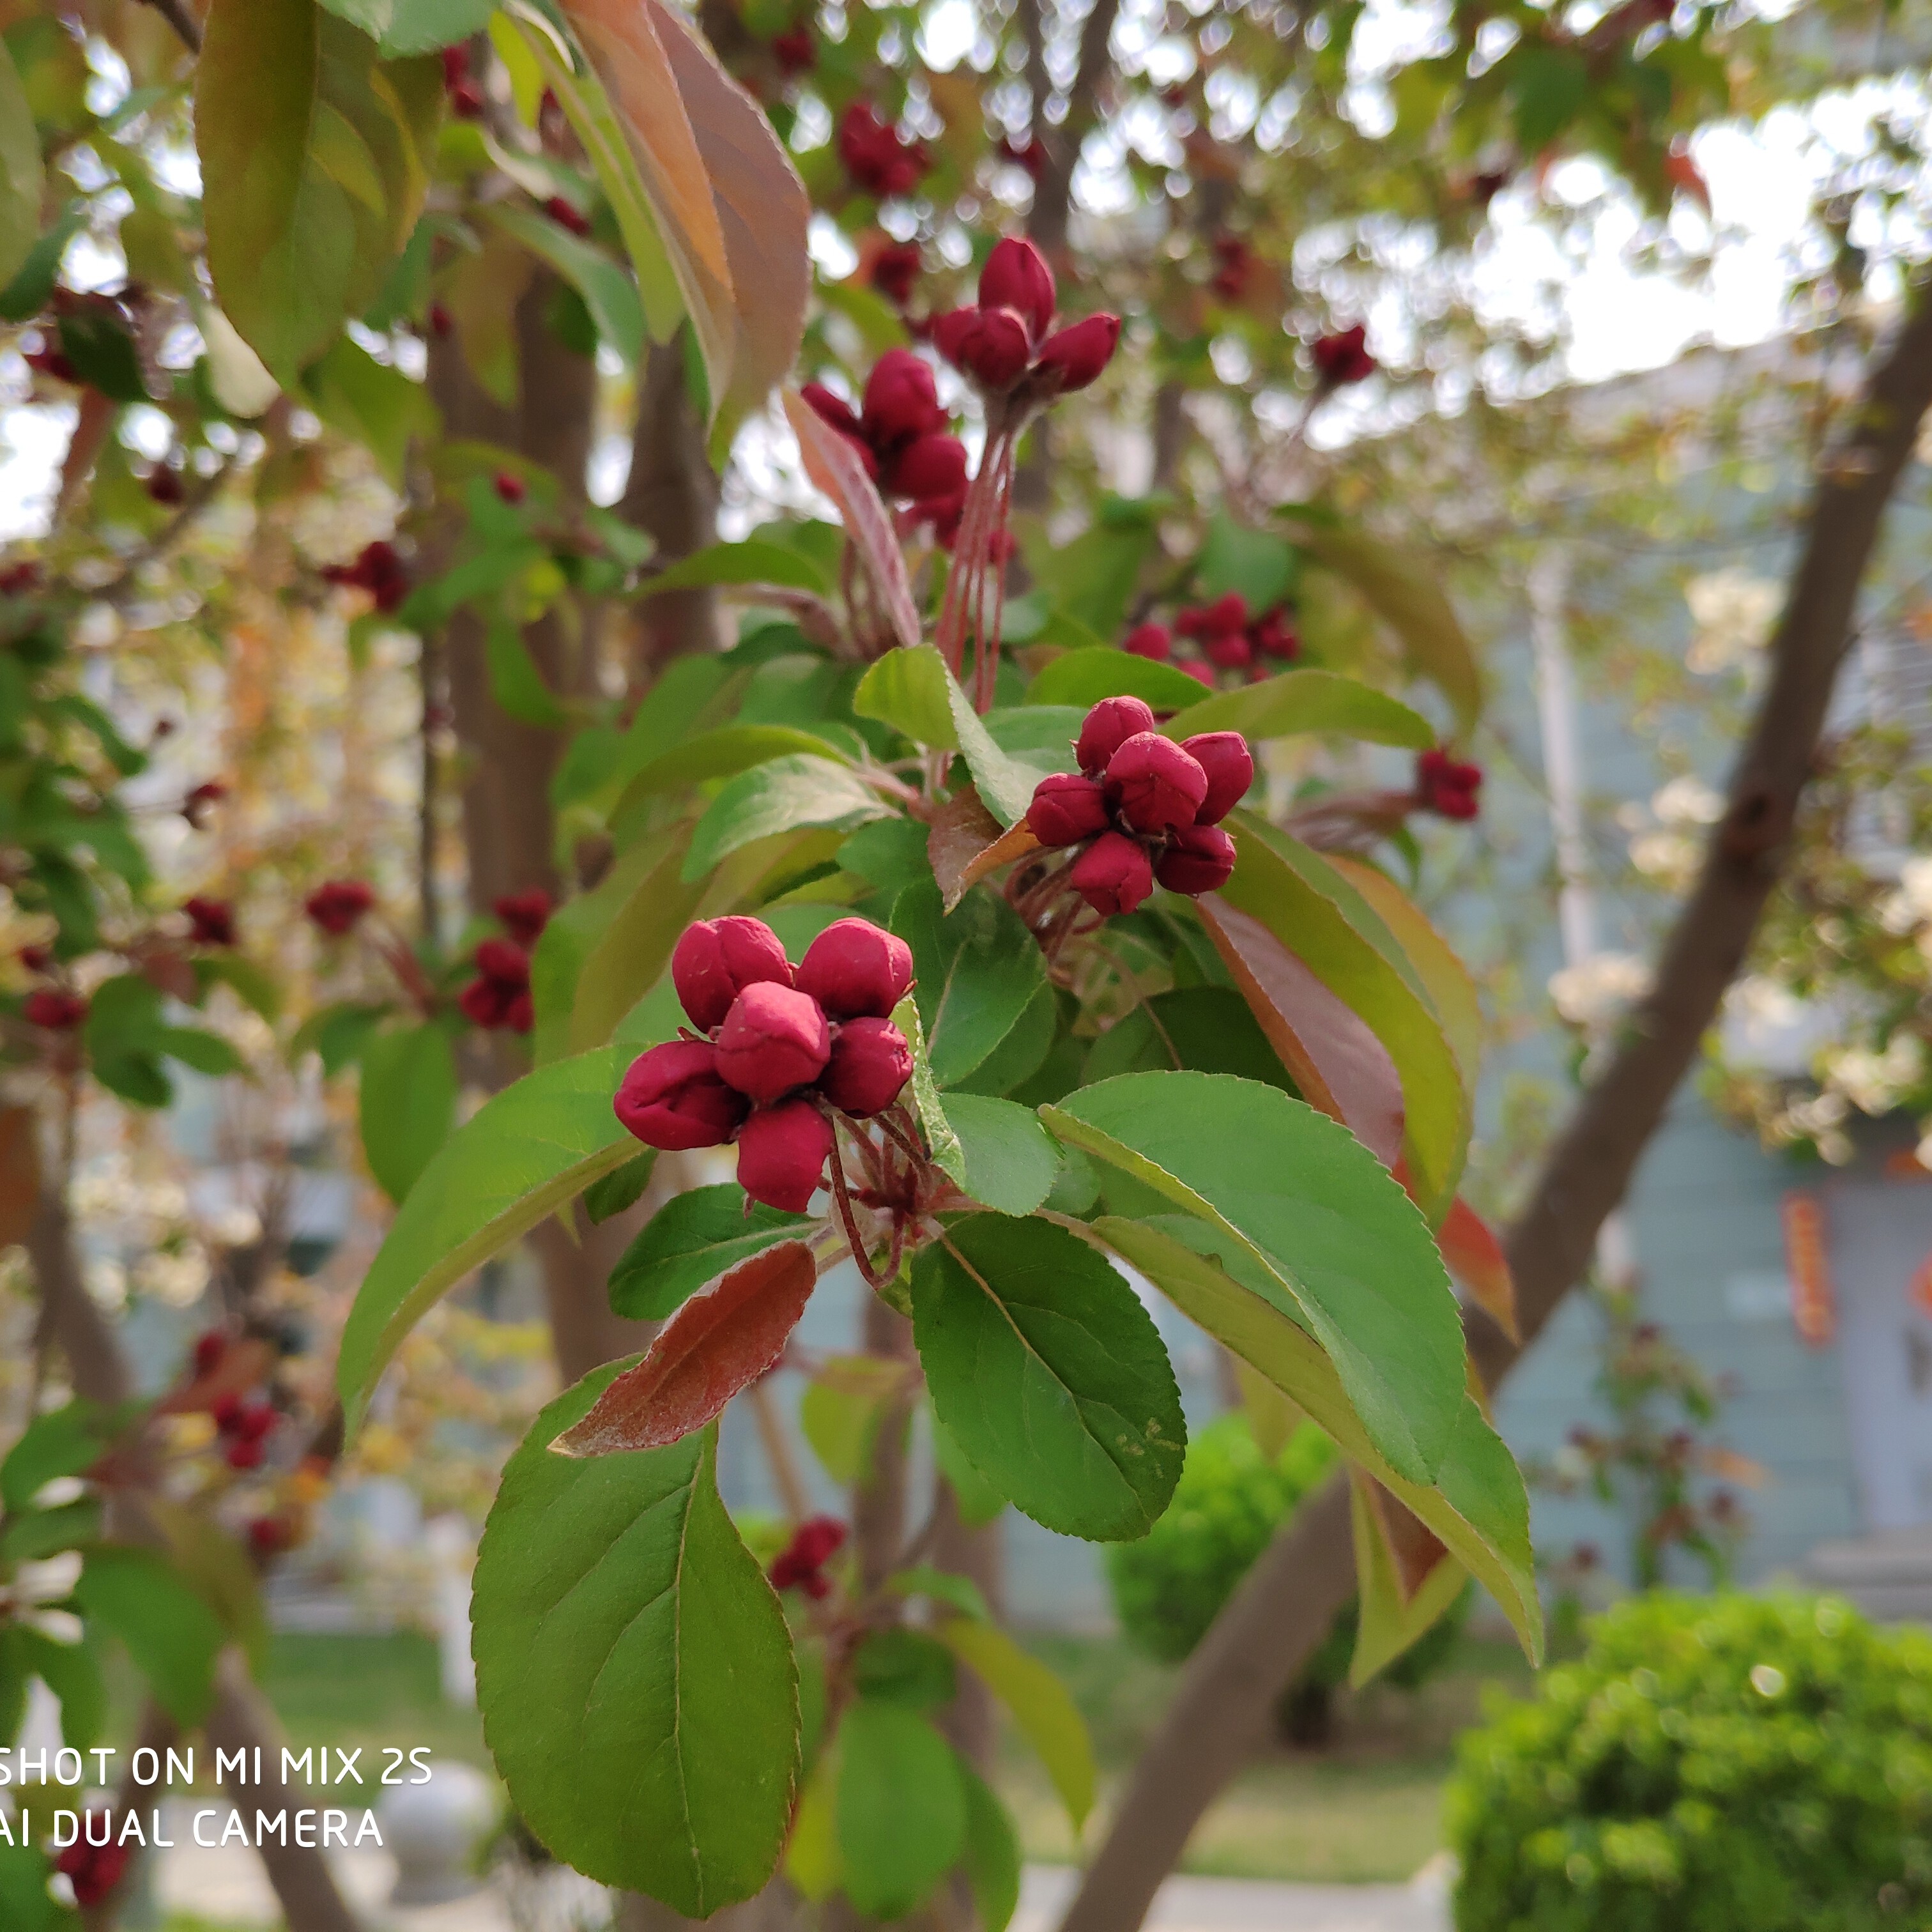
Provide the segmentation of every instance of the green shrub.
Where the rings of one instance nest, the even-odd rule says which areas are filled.
[[[1847,1605],[1832,1600],[1655,1595],[1632,1598],[1594,1623],[1582,1659],[1546,1673],[1532,1702],[1494,1702],[1484,1726],[1465,1736],[1448,1801],[1449,1836],[1462,1864],[1455,1918],[1459,1932],[1848,1932],[1926,1925],[1932,1901],[1932,1640],[1918,1631],[1875,1630]]]
[[[1238,1412],[1218,1419],[1191,1439],[1172,1502],[1146,1538],[1107,1547],[1108,1574],[1117,1616],[1130,1642],[1158,1660],[1178,1661],[1190,1654],[1283,1520],[1328,1474],[1336,1460],[1334,1444],[1318,1427],[1305,1424],[1272,1461],[1257,1444],[1246,1417]],[[1346,1680],[1354,1647],[1357,1615],[1352,1598],[1282,1702],[1280,1727],[1292,1742],[1319,1743],[1327,1734],[1328,1694]],[[1385,1680],[1401,1688],[1414,1689],[1439,1668],[1453,1646],[1466,1610],[1461,1602],[1386,1670]]]

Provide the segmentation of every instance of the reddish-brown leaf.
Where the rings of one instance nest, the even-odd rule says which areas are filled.
[[[729,388],[720,401],[718,416],[729,425],[760,406],[791,368],[802,339],[810,285],[809,201],[796,170],[764,113],[674,9],[646,0],[676,82],[710,185],[728,261],[733,295],[734,346]]]
[[[1449,1555],[1446,1546],[1431,1529],[1378,1481],[1364,1477],[1364,1492],[1390,1558],[1405,1604],[1412,1601],[1436,1565]]]
[[[93,470],[95,459],[115,419],[118,406],[100,391],[89,386],[80,392],[76,420],[63,462],[54,516],[57,523],[76,501]]]
[[[974,855],[961,873],[957,892],[949,895],[945,902],[949,910],[978,880],[999,867],[1042,848],[1024,818]]]
[[[1472,1299],[1497,1322],[1513,1342],[1519,1341],[1515,1291],[1512,1273],[1493,1230],[1459,1196],[1451,1206],[1436,1234],[1437,1244],[1450,1270],[1468,1289]]]
[[[928,856],[946,910],[951,910],[972,883],[965,875],[969,867],[988,845],[1002,837],[1000,826],[973,788],[968,785],[943,805],[932,822],[928,839]]]
[[[1251,1010],[1308,1102],[1345,1124],[1377,1156],[1392,1168],[1400,1158],[1406,1123],[1400,1081],[1391,1058],[1369,1027],[1259,921],[1210,894],[1196,901],[1204,924]]]
[[[788,1241],[762,1251],[735,1267],[685,1304],[658,1333],[640,1363],[614,1380],[581,1420],[556,1440],[554,1448],[568,1456],[586,1456],[666,1446],[716,1418],[733,1396],[771,1368],[778,1360],[814,1286],[817,1270],[812,1250],[804,1242]]]
[[[0,1109],[0,1247],[24,1241],[35,1215],[40,1182],[40,1161],[35,1113],[31,1107],[10,1106]]]
[[[886,507],[848,439],[824,422],[794,390],[784,394],[785,412],[798,439],[806,470],[812,482],[832,499],[841,514],[846,533],[869,578],[897,644],[910,650],[921,643],[920,625],[902,551]]]

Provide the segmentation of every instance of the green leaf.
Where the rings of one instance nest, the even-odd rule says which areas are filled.
[[[1238,689],[1220,692],[1190,705],[1159,728],[1176,741],[1203,732],[1234,729],[1256,742],[1301,734],[1336,733],[1368,742],[1419,749],[1434,745],[1436,735],[1425,718],[1400,702],[1354,680],[1330,671],[1309,668],[1289,670]]]
[[[682,875],[687,882],[702,880],[727,855],[758,839],[800,827],[818,826],[848,831],[868,820],[889,815],[890,809],[874,789],[847,766],[823,754],[796,754],[779,758],[742,772],[725,784],[700,821],[684,862]]]
[[[38,1846],[0,1843],[0,1919],[14,1932],[65,1932],[80,1924],[79,1917],[69,1908],[56,1902],[48,1889],[53,1869],[47,1855]],[[0,112],[10,111],[0,102]]]
[[[376,40],[385,54],[392,56],[427,52],[466,40],[485,26],[495,10],[496,0],[322,0],[330,10]]]
[[[845,1888],[854,1906],[868,1916],[895,1918],[912,1911],[927,1898],[961,1854],[966,1833],[966,1801],[954,1754],[928,1720],[915,1712],[882,1700],[860,1696],[846,1711],[838,1732],[838,1838]]]
[[[270,1635],[254,1564],[244,1546],[200,1508],[168,1498],[152,1498],[144,1505],[166,1540],[168,1552],[181,1574],[192,1583],[231,1638],[241,1646],[258,1677],[266,1664]]]
[[[1123,1540],[1144,1534],[1164,1509],[1180,1472],[1186,1433],[1172,1367],[1151,1318],[1122,1276],[1092,1248],[1063,1228],[1043,1221],[976,1214],[958,1221],[916,1259],[912,1274],[915,1337],[936,1412],[975,1466],[1022,1510],[1049,1528],[1090,1540]]]
[[[59,344],[80,380],[116,402],[145,402],[148,394],[131,334],[111,310],[89,307],[61,316],[58,328]]]
[[[1443,588],[1439,560],[1420,560],[1356,530],[1311,523],[1297,529],[1298,542],[1317,562],[1350,584],[1400,640],[1412,671],[1432,681],[1450,704],[1463,733],[1472,729],[1483,708],[1484,686],[1476,652]]]
[[[639,1320],[663,1320],[698,1290],[752,1256],[788,1238],[810,1225],[809,1218],[747,1202],[740,1186],[730,1182],[689,1190],[671,1197],[629,1244],[610,1274],[608,1286],[611,1307],[619,1316]]]
[[[633,800],[676,790],[709,779],[732,777],[754,766],[795,753],[848,763],[839,748],[826,740],[797,727],[781,724],[734,724],[699,734],[652,759],[629,782],[615,817]]]
[[[167,1025],[159,1030],[155,1040],[158,1052],[208,1077],[217,1078],[243,1072],[245,1064],[236,1048],[220,1036],[200,1028]]]
[[[593,1225],[600,1224],[633,1206],[647,1188],[655,1168],[657,1150],[647,1148],[586,1190],[583,1198],[586,1216]]]
[[[646,588],[652,595],[695,587],[717,585],[765,584],[800,590],[828,597],[836,589],[836,581],[814,560],[796,548],[765,538],[756,538],[708,545],[646,580]]]
[[[280,990],[273,975],[254,959],[225,951],[199,954],[193,962],[202,998],[212,983],[226,983],[243,1003],[272,1024],[280,1016],[281,1006]]]
[[[10,1512],[0,1524],[0,1567],[40,1560],[98,1539],[102,1507],[98,1498],[87,1497],[50,1508]]]
[[[62,1742],[82,1750],[91,1749],[106,1726],[108,1714],[108,1694],[102,1669],[100,1646],[88,1635],[74,1644],[56,1642],[36,1630],[15,1625],[12,1634],[27,1667],[44,1682],[60,1704]],[[14,1921],[0,1916],[0,1922],[14,1932]],[[0,1884],[0,1904],[7,1899],[4,1884]]]
[[[428,158],[442,107],[440,64],[432,58],[382,63],[370,38],[306,0],[214,0],[196,70],[194,124],[200,162],[208,262],[218,301],[234,327],[284,387],[377,296],[387,268],[412,231],[428,186]]]
[[[1394,1062],[1403,1093],[1405,1153],[1418,1197],[1432,1220],[1446,1210],[1457,1189],[1472,1127],[1472,1105],[1462,1062],[1420,973],[1390,927],[1356,884],[1319,854],[1244,811],[1232,815],[1238,852],[1236,872],[1221,890],[1226,902],[1258,920],[1318,980],[1366,1024]]]
[[[388,1006],[342,1003],[320,1009],[303,1023],[290,1042],[289,1057],[291,1065],[298,1065],[306,1052],[317,1052],[325,1076],[332,1076],[356,1062],[371,1034],[390,1012]]]
[[[1012,1101],[956,1092],[946,1100],[946,1114],[962,1147],[965,1172],[964,1190],[974,1199],[1004,1215],[1028,1216],[1046,1201],[1060,1166],[1060,1152],[1033,1112]]]
[[[935,647],[923,645],[914,649],[894,649],[878,660],[860,680],[851,700],[856,715],[885,723],[928,749],[961,751],[980,796],[1003,826],[1010,826],[1025,813],[1034,788],[1035,777],[999,748]]]
[[[1121,628],[1145,559],[1156,548],[1156,520],[1148,505],[1115,500],[1102,505],[1098,522],[1070,542],[1057,541],[1042,521],[1028,532],[1024,540],[1028,563],[1036,581],[1046,587],[1057,612],[1066,614],[1099,638],[1111,638]]]
[[[402,1202],[450,1134],[454,1117],[458,1080],[448,1036],[440,1025],[432,1022],[378,1033],[368,1041],[362,1056],[358,1114],[364,1151],[372,1174],[393,1202]]]
[[[84,1615],[118,1637],[162,1706],[184,1727],[199,1724],[212,1702],[213,1670],[227,1634],[201,1594],[167,1562],[146,1550],[104,1544],[91,1550],[72,1596]]]
[[[1018,1840],[1004,1809],[994,1793],[962,1756],[957,1760],[967,1806],[966,1835],[962,1859],[982,1932],[1005,1932],[1018,1902],[1021,1876],[1021,1854]]]
[[[358,1292],[343,1334],[337,1383],[350,1430],[356,1427],[377,1382],[404,1336],[426,1310],[466,1275],[634,1155],[638,1144],[618,1124],[610,1107],[625,1058],[618,1048],[603,1048],[534,1070],[492,1097],[442,1146],[408,1193]]]
[[[1288,1090],[1292,1086],[1286,1070],[1241,996],[1229,987],[1192,986],[1154,995],[1124,1015],[1094,1042],[1085,1059],[1082,1081],[1088,1085],[1128,1072],[1177,1069],[1238,1074]]]
[[[548,685],[531,656],[518,623],[500,614],[488,626],[485,642],[485,660],[491,698],[508,716],[522,722],[547,729],[560,729],[569,722],[568,712]]]
[[[125,1419],[122,1412],[76,1398],[33,1418],[0,1464],[0,1504],[9,1514],[26,1510],[43,1487],[59,1478],[82,1474],[104,1454]]]
[[[964,1152],[947,1118],[932,1072],[918,1004],[910,993],[895,1008],[892,1018],[907,1040],[913,1055],[914,1072],[911,1083],[914,1105],[932,1160],[959,1186],[964,1186]]]
[[[994,1622],[956,1617],[939,1624],[934,1634],[1005,1703],[1027,1740],[1042,1760],[1078,1834],[1093,1806],[1096,1782],[1096,1766],[1088,1728],[1070,1692],[1056,1675]]]
[[[776,1868],[799,1773],[797,1678],[782,1611],[758,1564],[743,1546],[716,1492],[715,1426],[663,1449],[576,1460],[550,1453],[552,1441],[579,1420],[627,1362],[598,1370],[544,1408],[507,1466],[482,1539],[473,1586],[473,1647],[484,1735],[513,1802],[536,1836],[558,1856],[603,1884],[646,1892],[682,1912],[701,1917],[756,1892]]]
[[[901,1597],[925,1597],[934,1604],[946,1606],[971,1619],[982,1622],[992,1621],[992,1611],[979,1585],[964,1575],[940,1570],[929,1564],[921,1564],[896,1572],[886,1579],[884,1587]]]
[[[631,367],[634,368],[644,350],[646,326],[637,288],[630,274],[602,250],[546,217],[518,203],[498,202],[489,211],[491,220],[556,271],[582,298],[601,338]]]
[[[34,240],[10,279],[0,286],[0,318],[19,322],[29,320],[46,306],[58,276],[60,263],[73,237],[88,220],[89,203],[78,197],[68,202],[53,224]],[[38,200],[36,197],[34,218],[38,221]],[[26,124],[31,131],[33,124],[30,114]]]
[[[303,376],[303,391],[310,406],[322,421],[370,451],[393,488],[403,488],[406,464],[412,442],[433,439],[440,425],[440,416],[425,388],[393,366],[380,364],[346,335],[337,340]]]
[[[1184,1312],[1288,1396],[1330,1436],[1344,1454],[1377,1478],[1438,1535],[1496,1600],[1515,1626],[1533,1662],[1540,1660],[1542,1624],[1529,1537],[1528,1499],[1514,1461],[1466,1394],[1432,1487],[1407,1480],[1381,1456],[1329,1358],[1258,1276],[1235,1276],[1195,1249],[1200,1224],[1177,1216],[1160,1226],[1108,1216],[1095,1223],[1095,1232],[1113,1250],[1151,1280]]]
[[[1468,1582],[1468,1572],[1438,1545],[1434,1551],[1436,1559],[1414,1591],[1406,1591],[1382,1527],[1379,1510],[1364,1473],[1355,1468],[1351,1472],[1352,1528],[1357,1568],[1358,1618],[1349,1672],[1349,1683],[1357,1688],[1366,1684],[1414,1645],[1460,1598]]]
[[[819,1358],[801,1400],[799,1422],[807,1441],[829,1475],[841,1484],[856,1484],[868,1480],[878,1429],[888,1407],[907,1390],[908,1373],[905,1365],[880,1357],[845,1354]]]
[[[1027,703],[1036,705],[1088,706],[1112,694],[1140,697],[1157,710],[1184,710],[1201,700],[1201,684],[1173,666],[1110,646],[1068,651],[1048,664],[1027,688]]]
[[[958,1676],[953,1654],[934,1637],[904,1626],[888,1626],[865,1634],[851,1656],[851,1681],[854,1689],[862,1697],[881,1699],[914,1710],[929,1710],[950,1702],[957,1694]]]
[[[1193,567],[1195,594],[1204,602],[1211,602],[1232,591],[1240,592],[1253,614],[1260,615],[1282,601],[1293,586],[1298,560],[1293,548],[1278,535],[1240,525],[1222,512],[1217,512],[1210,521],[1208,533]]]
[[[930,1418],[935,1464],[952,1491],[960,1518],[968,1526],[977,1526],[993,1521],[1006,1509],[1006,1498],[974,1467],[950,1430],[934,1414]]]
[[[1344,1126],[1275,1088],[1232,1076],[1186,1072],[1131,1074],[1078,1090],[1041,1113],[1054,1135],[1128,1173],[1216,1231],[1259,1268],[1328,1352],[1368,1432],[1390,1465],[1418,1483],[1433,1477],[1458,1426],[1467,1373],[1455,1294],[1421,1214],[1399,1184]]]
[[[1018,916],[1002,897],[985,889],[970,892],[950,914],[944,913],[938,886],[929,879],[903,890],[894,902],[890,926],[913,950],[916,978],[914,988],[934,1080],[944,1089],[970,1075],[1004,1039],[1046,982],[1040,952]]]

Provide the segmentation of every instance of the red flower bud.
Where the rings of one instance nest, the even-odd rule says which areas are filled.
[[[1255,263],[1251,249],[1245,240],[1235,236],[1215,236],[1211,244],[1218,264],[1209,285],[1215,294],[1226,302],[1238,302],[1246,292]]]
[[[1376,374],[1379,364],[1365,348],[1365,328],[1359,323],[1346,330],[1324,335],[1315,342],[1311,353],[1317,374],[1325,387],[1333,388],[1357,383]]]
[[[803,384],[800,392],[802,398],[824,422],[839,432],[856,440],[864,440],[860,417],[848,403],[823,384],[814,381]]]
[[[876,455],[884,458],[889,452],[944,429],[947,418],[938,400],[934,375],[929,364],[910,350],[893,349],[883,354],[872,368],[864,389],[861,413],[862,434]]]
[[[753,1112],[738,1133],[738,1180],[748,1198],[783,1211],[802,1213],[820,1184],[826,1160],[834,1151],[832,1124],[811,1101],[800,1096]]]
[[[1130,653],[1154,661],[1166,661],[1172,656],[1172,636],[1168,627],[1156,621],[1142,623],[1130,632],[1124,641],[1123,648]]]
[[[266,1458],[266,1447],[260,1440],[239,1438],[230,1442],[225,1453],[225,1459],[230,1467],[238,1471],[245,1471],[259,1467]]]
[[[146,490],[151,500],[166,508],[178,506],[184,500],[186,493],[182,479],[178,472],[164,464],[158,464],[151,472],[146,481]]]
[[[1061,848],[1075,844],[1107,829],[1108,814],[1103,789],[1097,782],[1077,774],[1053,774],[1042,779],[1036,788],[1026,814],[1026,824],[1044,846]]]
[[[677,997],[694,1027],[707,1034],[722,1024],[740,992],[754,983],[770,982],[789,988],[793,983],[793,970],[777,936],[761,921],[743,916],[730,916],[712,921],[694,921],[680,937],[671,958],[671,975]]]
[[[1031,353],[1024,321],[1015,310],[971,307],[957,309],[934,320],[932,340],[942,356],[984,389],[997,393],[1009,389],[1026,371]]]
[[[767,982],[752,985],[737,997],[717,1036],[717,1070],[727,1083],[755,1101],[769,1104],[818,1078],[830,1056],[830,1036],[826,1015],[809,994]]]
[[[1479,794],[1484,774],[1480,764],[1459,760],[1438,748],[1420,752],[1417,758],[1414,797],[1419,808],[1452,820],[1466,821],[1474,819],[1480,812]]]
[[[822,1599],[830,1592],[830,1584],[820,1574],[825,1564],[843,1546],[847,1534],[845,1524],[834,1517],[818,1515],[799,1525],[786,1546],[772,1563],[768,1574],[774,1588],[802,1588],[814,1600]]]
[[[1101,700],[1088,712],[1074,748],[1081,771],[1095,777],[1105,770],[1114,753],[1128,737],[1154,729],[1154,720],[1151,709],[1141,699],[1129,696],[1118,696]]]
[[[1210,634],[1202,642],[1202,654],[1214,664],[1221,669],[1246,669],[1252,662],[1253,646],[1245,631],[1238,630]]]
[[[295,1523],[286,1517],[266,1516],[254,1518],[247,1525],[247,1534],[251,1552],[259,1559],[266,1560],[292,1546],[298,1535]]]
[[[1298,656],[1301,644],[1294,623],[1285,606],[1277,604],[1250,624],[1247,634],[1256,650],[1263,655],[1286,660]]]
[[[581,237],[587,237],[592,231],[592,223],[568,200],[560,196],[552,196],[543,203],[543,212],[553,220],[572,234]]]
[[[192,1351],[194,1376],[198,1380],[214,1372],[227,1352],[228,1339],[220,1330],[210,1330],[197,1337]]]
[[[76,994],[56,988],[42,987],[29,992],[22,1004],[22,1016],[31,1025],[51,1032],[70,1031],[80,1027],[87,1016],[87,1001]]]
[[[11,596],[28,596],[39,588],[42,578],[40,566],[34,560],[23,560],[0,569],[0,595]]]
[[[1180,827],[1172,834],[1172,843],[1154,868],[1159,883],[1172,891],[1194,896],[1216,890],[1228,880],[1235,867],[1237,853],[1232,838],[1217,826],[1196,825]]]
[[[478,972],[487,980],[517,991],[526,988],[530,982],[530,958],[524,950],[509,939],[491,938],[480,942],[476,949],[475,959]]]
[[[1030,240],[1005,237],[994,244],[982,271],[977,286],[978,304],[982,310],[1006,309],[1016,312],[1027,325],[1030,346],[1038,346],[1052,328],[1058,301],[1052,271],[1037,248]]]
[[[879,249],[872,260],[867,278],[871,286],[896,308],[904,308],[923,264],[920,245],[915,242],[889,244]]]
[[[521,478],[509,470],[499,470],[493,478],[493,488],[496,494],[506,504],[512,506],[520,506],[525,501],[527,494],[527,487]]]
[[[840,158],[856,186],[880,200],[910,193],[931,164],[923,144],[904,142],[869,104],[855,100],[848,106],[840,122],[837,142]]]
[[[781,74],[787,77],[813,69],[816,62],[816,45],[809,28],[802,24],[785,29],[772,38],[770,45]]]
[[[1107,917],[1132,912],[1151,893],[1154,883],[1152,869],[1147,854],[1138,842],[1118,832],[1109,832],[1100,837],[1076,862],[1069,875],[1069,883],[1091,908]]]
[[[1208,666],[1198,659],[1190,659],[1178,663],[1176,668],[1210,690],[1215,688],[1213,672]]]
[[[131,1847],[125,1844],[92,1844],[82,1841],[61,1850],[54,1862],[54,1869],[70,1879],[76,1904],[86,1910],[106,1901],[118,1886],[131,1856]]]
[[[1244,737],[1239,732],[1228,730],[1197,734],[1183,741],[1180,748],[1195,760],[1208,776],[1208,790],[1196,814],[1195,824],[1207,826],[1217,824],[1246,795],[1252,783],[1255,770],[1252,754]]]
[[[458,42],[440,49],[440,56],[446,88],[452,88],[470,74],[470,49],[467,42]]]
[[[832,1106],[848,1115],[862,1119],[882,1112],[897,1099],[914,1071],[910,1048],[900,1030],[889,1020],[867,1016],[844,1023],[833,1040],[830,1060],[818,1083],[819,1090]]]
[[[928,434],[914,442],[883,467],[882,481],[887,495],[912,500],[916,502],[939,502],[962,496],[967,487],[967,454],[962,442],[951,435]]]
[[[1176,628],[1184,636],[1202,639],[1244,630],[1249,621],[1249,610],[1244,598],[1239,592],[1230,591],[1208,604],[1184,609],[1176,617]]]
[[[431,335],[438,339],[447,338],[453,329],[453,320],[446,305],[440,302],[434,302],[429,306],[426,316],[427,326]]]
[[[456,996],[458,1009],[474,1024],[486,1031],[506,1028],[510,1005],[516,996],[515,992],[481,976],[465,985]]]
[[[232,908],[226,903],[198,895],[187,900],[182,908],[190,921],[192,939],[200,944],[232,947],[236,943],[236,932]]]
[[[1036,368],[1058,378],[1057,393],[1066,394],[1085,388],[1096,380],[1111,362],[1118,345],[1121,326],[1118,316],[1103,313],[1090,316],[1049,336],[1040,349]]]
[[[533,946],[547,926],[553,908],[549,893],[540,887],[520,893],[502,895],[494,902],[493,912],[514,940],[526,949]]]
[[[310,894],[304,904],[309,919],[326,933],[338,937],[347,934],[375,903],[373,888],[361,880],[327,881]]]
[[[481,86],[473,79],[465,77],[448,88],[447,98],[452,117],[460,120],[479,119],[484,115],[487,99]]]
[[[1142,832],[1154,833],[1193,823],[1208,791],[1208,776],[1200,765],[1179,746],[1152,731],[1144,731],[1126,739],[1115,752],[1107,766],[1106,790],[1130,825]]]
[[[797,969],[795,985],[832,1018],[845,1020],[866,1016],[887,1019],[913,984],[914,962],[906,941],[860,917],[848,917],[835,922],[812,940]]]
[[[228,786],[221,780],[207,780],[193,786],[184,798],[181,809],[182,818],[196,830],[204,829],[211,808],[227,796]]]
[[[614,1099],[614,1112],[626,1130],[646,1144],[669,1150],[723,1144],[743,1120],[749,1108],[744,1097],[725,1084],[718,1073],[716,1050],[710,1042],[678,1040],[653,1047],[638,1058],[628,1070]]]

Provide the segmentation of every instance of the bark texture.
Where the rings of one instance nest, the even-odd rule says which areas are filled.
[[[1525,1348],[1587,1270],[1599,1228],[1618,1204],[1744,958],[1781,867],[1801,796],[1812,770],[1834,681],[1852,640],[1856,602],[1890,501],[1932,397],[1932,304],[1916,291],[1913,307],[1872,374],[1845,438],[1819,469],[1802,550],[1769,651],[1770,679],[1730,780],[1725,814],[1709,835],[1700,880],[1666,939],[1653,994],[1633,1018],[1604,1075],[1584,1096],[1546,1158],[1526,1207],[1506,1237]],[[1334,1478],[1277,1535],[1192,1658],[1160,1730],[1137,1766],[1104,1842],[1062,1923],[1061,1932],[1128,1932],[1139,1924],[1201,1816],[1262,1738],[1274,1700],[1297,1674],[1354,1587],[1346,1478]],[[1469,1316],[1471,1354],[1491,1389],[1521,1353],[1486,1317]]]

